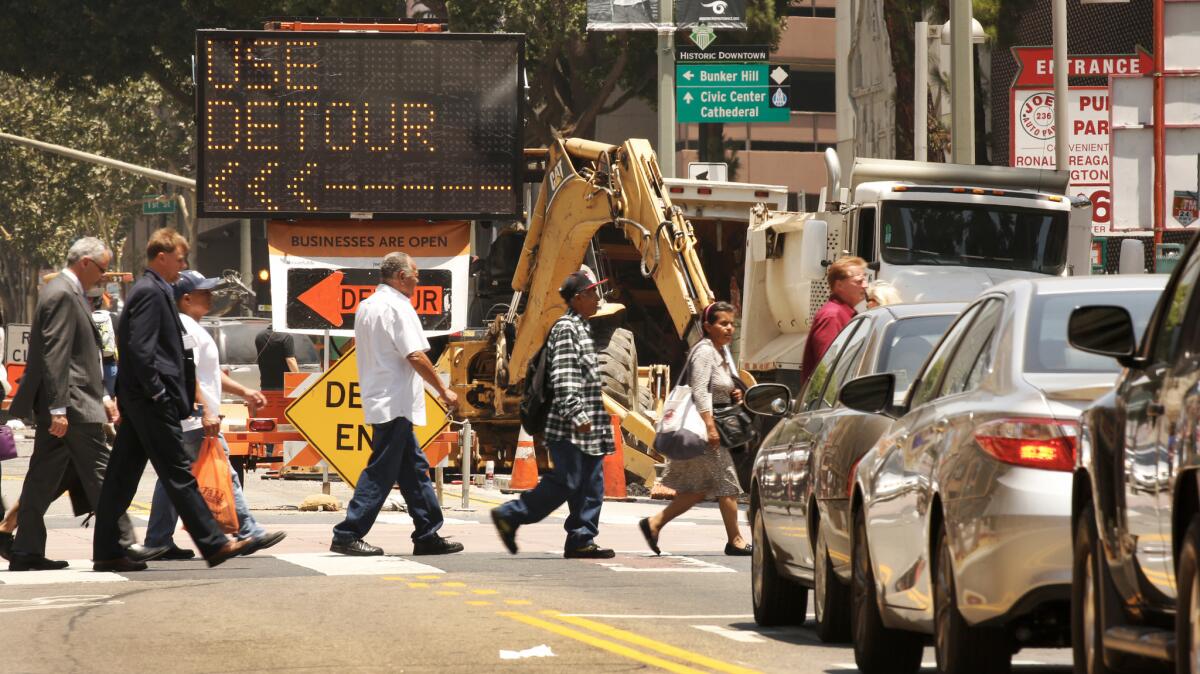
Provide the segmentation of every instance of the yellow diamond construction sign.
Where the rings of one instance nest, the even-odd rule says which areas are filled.
[[[356,349],[352,348],[337,361],[305,392],[285,409],[285,416],[307,441],[350,486],[355,486],[371,455],[371,426],[364,422],[357,368]],[[427,424],[414,428],[418,445],[422,450],[447,427],[449,420],[447,412],[438,399],[425,390]]]

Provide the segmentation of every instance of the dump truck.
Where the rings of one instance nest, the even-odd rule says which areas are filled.
[[[814,314],[830,297],[824,274],[829,263],[843,255],[857,255],[867,261],[869,278],[890,282],[906,302],[966,301],[994,284],[1022,276],[1090,274],[1091,230],[1091,203],[1067,193],[1069,173],[1057,171],[856,158],[845,186],[836,152],[826,151],[828,177],[817,212],[777,212],[761,204],[751,212],[743,296],[741,366],[760,380],[787,384],[798,395],[803,346]]]
[[[714,294],[700,258],[704,252],[714,265],[723,257],[722,248],[744,246],[744,224],[726,240],[711,233],[721,228],[719,213],[696,225],[704,229],[706,244],[673,198],[648,140],[632,139],[616,146],[582,139],[554,140],[545,157],[544,176],[528,223],[506,227],[491,244],[488,258],[477,279],[482,285],[501,289],[506,282],[511,289],[502,298],[494,295],[477,305],[486,325],[451,338],[438,363],[459,398],[458,417],[469,419],[481,442],[477,461],[492,459],[503,467],[513,459],[520,426],[518,411],[527,364],[544,343],[551,326],[567,309],[557,290],[563,278],[585,264],[608,282],[609,296],[591,322],[599,359],[606,407],[619,418],[626,448],[625,463],[629,477],[640,482],[654,481],[656,457],[651,453],[654,420],[671,383],[671,370],[681,365],[690,344],[700,338],[699,315],[704,307],[719,297],[729,298],[727,287]],[[725,283],[740,278],[740,268],[721,273]],[[721,205],[747,214],[751,204],[743,198],[740,206]],[[539,462],[545,464],[545,451],[538,447]]]

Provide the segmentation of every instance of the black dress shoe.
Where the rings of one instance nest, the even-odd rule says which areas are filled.
[[[504,519],[500,514],[498,508],[490,510],[491,518],[499,536],[508,551],[512,554],[517,554],[518,550],[515,537],[517,526]]]
[[[254,538],[253,540],[257,542],[257,546],[252,550],[240,553],[245,556],[253,553],[273,546],[283,540],[287,536],[286,532],[278,531],[280,532],[270,532]]]
[[[731,543],[727,543],[724,550],[724,554],[728,556],[751,556],[753,553],[753,544],[748,543],[743,547],[740,548],[735,546]]]
[[[157,559],[163,560],[176,561],[189,560],[194,558],[196,554],[192,549],[185,549],[175,546],[171,546],[167,552]]]
[[[10,553],[9,570],[14,571],[60,570],[69,567],[68,561],[58,560],[52,560],[40,555],[32,555],[14,554]]]
[[[461,543],[452,542],[435,534],[435,535],[426,540],[422,540],[414,542],[413,555],[438,555],[451,554],[463,551],[464,547]]]
[[[565,550],[564,554],[564,558],[599,559],[610,559],[615,557],[615,552],[611,549],[602,548],[593,543],[581,548],[569,549]]]
[[[339,554],[353,556],[375,556],[384,554],[383,549],[369,544],[361,539],[357,539],[349,543],[343,543],[333,542],[330,547],[330,551]]]
[[[125,550],[125,557],[131,561],[136,562],[147,562],[161,557],[171,551],[172,546],[149,547],[137,544],[129,545]]]
[[[143,571],[147,569],[148,565],[144,562],[134,561],[125,557],[121,557],[113,560],[95,561],[93,565],[93,570],[99,572],[111,572],[122,573]]]
[[[0,558],[6,560],[10,560],[11,550],[13,543],[13,534],[9,532],[0,532]]]
[[[653,534],[651,528],[648,518],[644,518],[639,521],[639,527],[649,548],[657,555],[661,555],[661,552],[658,546],[658,536]]]

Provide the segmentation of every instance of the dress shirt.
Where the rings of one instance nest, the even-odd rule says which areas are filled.
[[[430,348],[418,316],[409,298],[387,284],[380,284],[372,295],[360,303],[356,312],[354,329],[357,348],[357,365],[365,423],[382,424],[403,416],[415,426],[423,426],[426,422],[425,394],[422,380],[407,359],[410,354],[426,351]]]

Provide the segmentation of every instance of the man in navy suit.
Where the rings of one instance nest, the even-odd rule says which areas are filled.
[[[154,548],[140,559],[126,555],[119,542],[118,517],[128,509],[149,459],[169,498],[209,566],[215,566],[238,554],[250,554],[259,547],[255,539],[229,541],[213,518],[191,472],[189,460],[183,448],[181,420],[192,416],[196,392],[195,371],[190,349],[186,347],[171,285],[186,266],[187,241],[171,228],[156,230],[147,244],[147,270],[131,290],[116,333],[121,362],[116,383],[122,423],[119,428],[100,497],[95,526],[93,559],[95,571],[144,571],[145,562],[169,551],[166,547]],[[219,419],[204,426],[205,433],[214,436],[220,431]]]

